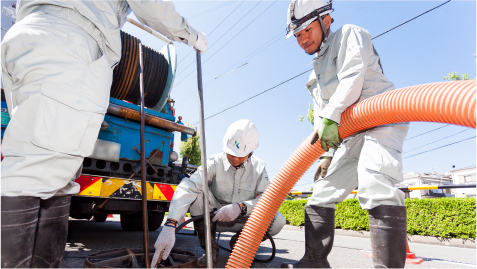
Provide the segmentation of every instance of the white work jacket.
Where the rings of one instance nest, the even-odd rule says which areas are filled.
[[[229,163],[225,153],[221,153],[214,156],[207,161],[207,172],[209,191],[216,199],[220,204],[224,205],[241,202],[247,206],[247,215],[249,215],[268,185],[269,181],[265,168],[265,163],[259,158],[252,156],[244,163],[242,168],[236,168]],[[169,217],[178,221],[182,221],[190,206],[202,191],[202,180],[201,176],[202,170],[202,166],[188,178],[184,178],[175,190],[169,209]]]
[[[195,45],[197,38],[197,33],[182,16],[177,13],[172,2],[159,0],[142,1],[132,0],[128,1],[124,0],[71,1],[72,0],[19,0],[17,7],[17,21],[36,11],[44,11],[43,7],[47,5],[53,6],[59,8],[66,8],[77,12],[83,17],[93,23],[100,32],[105,44],[104,49],[101,43],[99,45],[106,55],[111,66],[114,67],[120,59],[121,55],[121,45],[120,30],[126,21],[126,17],[132,10],[140,22],[159,32],[169,38],[170,40],[183,42],[191,46]]]
[[[379,57],[373,46],[369,32],[364,29],[357,26],[348,24],[344,26],[336,32],[330,32],[327,42],[323,44],[320,50],[314,59],[314,69],[306,86],[310,93],[314,101],[314,108],[315,130],[321,117],[328,118],[340,124],[341,115],[347,108],[355,103],[376,95],[395,89],[393,83],[390,82],[383,73]]]

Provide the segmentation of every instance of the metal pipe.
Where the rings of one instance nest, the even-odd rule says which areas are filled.
[[[139,22],[127,17],[127,22],[128,22],[147,32],[161,40],[169,44],[173,44],[172,41],[156,32],[150,28],[144,25]]]
[[[145,148],[145,110],[143,74],[143,69],[142,44],[139,39],[139,51],[140,73],[140,105],[141,109],[140,118],[140,134],[141,168],[141,173],[142,205],[143,234],[144,244],[145,266],[146,268],[150,268],[149,251],[149,239],[148,222],[147,199],[146,171]]]
[[[207,171],[206,145],[205,134],[204,112],[203,91],[202,80],[201,57],[200,51],[196,51],[197,65],[197,74],[198,84],[199,104],[200,128],[200,137],[201,157],[202,175],[203,193],[205,198],[203,207],[205,212],[204,213],[204,217],[206,233],[206,250],[205,248],[207,268],[213,268],[212,254],[211,237],[211,233],[210,226],[211,228],[210,216],[209,201],[208,199],[209,195]]]
[[[405,191],[421,190],[440,189],[463,188],[474,188],[476,187],[476,183],[467,183],[465,184],[460,184],[440,185],[430,185],[418,186],[402,187],[398,187],[400,190]],[[289,195],[309,195],[313,193],[312,191],[294,191],[289,193]],[[357,190],[354,190],[350,193],[354,194],[357,194]]]
[[[183,125],[149,114],[145,113],[145,120],[146,124],[162,128],[169,130],[183,133],[194,136],[196,135],[196,130],[192,128]],[[124,107],[116,104],[110,103],[107,112],[116,115],[138,121],[142,120],[141,119],[141,113],[133,109]]]

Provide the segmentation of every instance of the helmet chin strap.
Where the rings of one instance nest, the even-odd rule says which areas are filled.
[[[326,28],[322,18],[323,17],[319,16],[318,19],[319,22],[321,27],[323,36],[322,39],[322,44],[327,42],[327,37],[328,39],[329,32]],[[321,45],[320,46],[321,48]]]

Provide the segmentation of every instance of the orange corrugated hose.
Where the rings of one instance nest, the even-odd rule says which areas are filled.
[[[447,123],[476,128],[476,81],[457,81],[426,84],[417,86],[409,87],[389,92],[367,99],[348,108],[342,115],[339,132],[342,139],[361,131],[385,124],[416,121]],[[311,135],[291,156],[275,177],[262,196],[254,209],[239,238],[227,263],[226,268],[249,268],[258,249],[260,242],[273,219],[280,206],[292,188],[300,178],[324,152],[319,141],[311,146],[309,142]]]

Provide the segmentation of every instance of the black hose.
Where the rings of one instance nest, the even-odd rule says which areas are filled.
[[[262,260],[263,259],[254,258],[254,262],[266,263],[271,262],[274,258],[276,254],[276,246],[272,236],[267,231],[265,235],[267,236],[270,241],[272,245],[272,253],[270,257],[266,259]],[[204,219],[204,215],[200,215],[191,218],[181,224],[176,228],[175,232],[177,235],[179,231],[188,224],[196,220]],[[221,233],[220,232],[216,240],[220,248],[228,252],[232,252],[232,250],[225,247],[221,246],[219,242]],[[247,219],[248,218],[238,216],[237,219],[238,220],[246,221]],[[211,218],[216,215],[216,211],[209,214]],[[190,235],[188,234],[182,234],[185,235]]]

